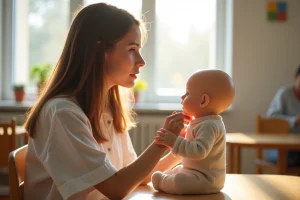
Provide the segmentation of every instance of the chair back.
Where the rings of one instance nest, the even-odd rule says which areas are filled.
[[[290,125],[289,124],[286,120],[278,118],[264,118],[259,115],[257,115],[256,120],[256,133],[261,134],[276,133],[280,134],[280,133],[284,134],[288,134],[290,129]]]
[[[1,149],[0,154],[0,168],[8,168],[8,159],[9,153],[17,148],[16,145],[16,134],[15,130],[16,128],[16,124],[15,120],[11,120],[10,122],[6,123],[0,123],[0,145]]]
[[[24,198],[24,186],[25,166],[25,159],[27,151],[28,145],[24,145],[24,146],[17,149],[13,151],[9,154],[9,177],[10,195],[10,199],[13,200],[23,200]]]

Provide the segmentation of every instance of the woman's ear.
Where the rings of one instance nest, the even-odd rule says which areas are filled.
[[[203,94],[201,97],[200,106],[200,108],[204,108],[205,107],[209,104],[210,100],[210,98],[207,94]]]

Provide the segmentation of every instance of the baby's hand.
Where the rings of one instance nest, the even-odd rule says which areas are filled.
[[[177,138],[177,136],[173,133],[169,131],[162,128],[160,130],[156,132],[157,136],[154,138],[155,142],[155,144],[163,145],[169,147],[169,148],[173,148],[175,142]]]

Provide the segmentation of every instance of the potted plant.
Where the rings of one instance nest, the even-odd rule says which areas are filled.
[[[19,103],[20,103],[24,101],[25,93],[25,85],[23,84],[15,84],[13,87],[15,97],[15,101]]]
[[[138,102],[139,94],[143,91],[145,91],[148,87],[148,85],[146,81],[141,79],[138,79],[135,84],[134,88],[133,89],[134,94],[135,102]]]
[[[30,75],[30,79],[36,81],[37,81],[38,94],[40,94],[42,88],[48,77],[50,73],[52,68],[50,64],[45,63],[41,63],[36,65],[35,65],[31,68]]]

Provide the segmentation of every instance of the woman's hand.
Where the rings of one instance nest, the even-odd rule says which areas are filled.
[[[168,116],[167,117],[163,126],[163,128],[173,133],[174,133],[177,137],[181,131],[184,127],[184,123],[190,121],[190,119],[189,117],[184,115],[180,112],[173,112],[172,115]]]

